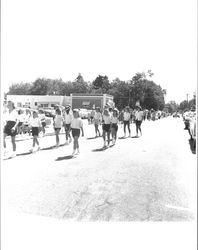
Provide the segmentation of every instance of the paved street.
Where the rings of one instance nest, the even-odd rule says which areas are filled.
[[[129,138],[123,139],[123,127],[119,125],[118,138],[116,145],[105,150],[102,149],[103,143],[102,138],[93,138],[95,134],[93,125],[88,125],[84,119],[85,137],[80,139],[80,155],[72,157],[72,144],[55,149],[55,135],[40,138],[41,151],[29,155],[29,151],[33,140],[18,140],[17,145],[17,157],[3,161],[2,172],[2,201],[7,210],[68,220],[94,221],[180,221],[193,220],[196,201],[196,155],[191,152],[188,133],[185,129],[181,118],[168,117],[157,121],[146,121],[142,124],[143,136],[139,138]],[[135,136],[135,125],[131,124],[132,136]],[[65,135],[61,134],[61,144],[65,143]]]

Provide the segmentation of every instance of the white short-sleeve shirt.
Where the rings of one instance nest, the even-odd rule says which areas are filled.
[[[109,116],[103,115],[104,124],[111,124],[111,116]]]
[[[71,128],[75,129],[79,129],[83,127],[83,120],[82,122],[81,118],[74,118],[71,122]]]
[[[130,120],[130,116],[131,116],[129,112],[124,112],[124,121],[129,121]]]
[[[41,127],[41,123],[39,118],[37,117],[35,118],[31,117],[30,120],[30,125],[33,127]]]
[[[117,124],[119,121],[118,117],[116,117],[112,116],[111,118],[111,122],[115,124]]]
[[[54,119],[54,127],[57,128],[61,128],[62,127],[62,123],[63,119],[61,115],[56,115]]]
[[[5,118],[6,116],[6,121],[12,121],[16,122],[18,118],[18,114],[16,110],[14,108],[10,113],[9,111],[7,112]]]

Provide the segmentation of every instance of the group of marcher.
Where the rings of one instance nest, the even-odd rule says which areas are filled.
[[[92,110],[92,119],[91,123],[93,123],[95,127],[95,131],[96,137],[101,136],[101,134],[102,134],[103,138],[104,142],[104,147],[109,146],[110,142],[110,136],[112,139],[113,146],[116,142],[117,136],[118,126],[119,122],[124,124],[124,137],[126,137],[126,131],[128,128],[129,137],[131,137],[131,132],[130,125],[132,121],[134,121],[136,125],[136,136],[138,136],[139,131],[141,136],[142,135],[141,126],[141,124],[143,120],[144,114],[140,106],[137,106],[135,111],[134,114],[134,120],[132,114],[129,107],[128,106],[121,112],[119,112],[118,109],[114,108],[115,109],[106,107],[102,113],[99,108],[94,109],[96,110]],[[102,126],[102,133],[100,132],[99,128],[101,124]],[[106,143],[106,136],[107,138],[107,146]]]
[[[136,106],[135,110],[131,111],[131,110],[128,106],[123,110],[119,112],[118,109],[106,106],[102,112],[98,106],[91,113],[91,119],[90,124],[94,124],[95,132],[95,137],[103,137],[104,147],[109,147],[111,140],[113,145],[115,145],[117,139],[118,125],[119,123],[123,123],[124,131],[124,136],[125,138],[128,130],[128,136],[131,137],[131,130],[130,125],[133,121],[136,126],[136,137],[142,134],[141,125],[143,120],[145,120],[145,113],[140,106]],[[43,109],[37,111],[35,110],[31,113],[29,109],[26,109],[25,114],[23,114],[15,109],[14,102],[8,101],[6,109],[4,113],[4,141],[5,155],[6,153],[6,136],[11,136],[11,139],[13,151],[11,157],[16,157],[16,143],[15,138],[17,134],[27,133],[33,137],[32,147],[29,152],[33,152],[40,150],[39,139],[39,135],[41,131],[45,136],[46,118]],[[53,124],[56,142],[56,146],[54,147],[59,147],[60,143],[59,135],[62,128],[64,128],[65,132],[66,145],[71,144],[73,136],[73,154],[79,154],[79,143],[80,131],[82,134],[80,135],[84,136],[83,126],[83,122],[79,114],[79,110],[77,109],[72,110],[70,105],[67,105],[64,110],[59,109],[61,108],[56,108],[55,115],[53,118]]]

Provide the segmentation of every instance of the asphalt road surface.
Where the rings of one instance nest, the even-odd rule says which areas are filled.
[[[2,203],[7,210],[35,215],[39,215],[67,220],[84,221],[192,221],[195,215],[196,193],[196,155],[190,148],[188,131],[184,130],[184,125],[181,118],[168,117],[157,121],[146,121],[142,123],[143,136],[135,139],[135,125],[131,123],[132,138],[123,139],[123,127],[119,124],[118,139],[115,146],[102,150],[103,142],[102,138],[94,138],[95,134],[93,125],[88,125],[84,119],[85,136],[80,138],[80,154],[74,157],[71,156],[72,150],[72,145],[61,145],[58,149],[54,148],[55,142],[55,135],[50,135],[40,138],[41,151],[32,154],[28,153],[32,143],[31,139],[17,139],[17,157],[3,161],[2,170]],[[61,144],[65,144],[65,134],[60,134]],[[8,148],[11,140],[7,139]]]

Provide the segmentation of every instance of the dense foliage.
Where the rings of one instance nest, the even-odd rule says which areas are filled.
[[[135,107],[137,100],[143,108],[151,109],[152,108],[156,110],[160,109],[161,110],[163,109],[165,104],[164,97],[166,91],[162,89],[160,85],[158,85],[148,78],[152,77],[153,74],[150,69],[148,72],[137,73],[133,76],[131,80],[127,81],[123,81],[117,78],[110,82],[107,76],[100,75],[91,83],[85,81],[80,73],[74,81],[69,81],[65,82],[61,79],[57,79],[53,80],[52,79],[40,78],[36,79],[33,83],[26,83],[14,84],[9,88],[9,92],[6,94],[19,95],[69,95],[72,93],[106,93],[114,96],[115,103],[118,108],[122,108],[127,105]]]

